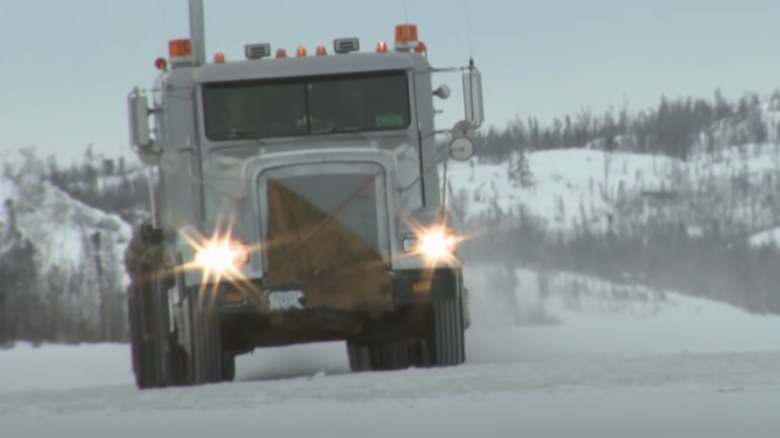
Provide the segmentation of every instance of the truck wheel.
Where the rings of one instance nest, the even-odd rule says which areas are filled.
[[[179,345],[171,324],[168,291],[170,285],[165,274],[158,271],[154,276],[152,296],[153,300],[153,309],[152,314],[154,319],[153,340],[158,360],[158,386],[161,387],[182,385],[186,380],[186,368],[181,367],[183,359],[181,356],[183,352]]]
[[[383,341],[373,344],[370,349],[372,369],[385,371],[406,369],[415,365],[412,352],[412,343],[409,341],[401,340],[395,341]]]
[[[187,386],[190,382],[189,371],[190,363],[189,356],[186,350],[180,345],[179,345],[175,335],[171,336],[168,364],[169,368],[168,383],[173,386]]]
[[[465,327],[463,303],[461,296],[433,302],[430,331],[426,340],[429,365],[436,367],[441,367],[458,365],[465,362]]]
[[[204,297],[201,303],[198,297],[199,291],[195,290],[190,296],[189,303],[189,308],[191,316],[192,338],[192,347],[193,383],[197,385],[222,382],[225,376],[223,372],[225,365],[222,346],[219,319],[218,313],[210,306],[208,297]],[[203,293],[208,294],[205,290]]]
[[[150,317],[145,309],[144,294],[139,292],[137,286],[131,285],[128,290],[128,308],[129,330],[133,368],[135,379],[135,384],[138,389],[145,389],[157,387],[159,380],[158,369],[158,360],[155,346],[153,340],[150,336],[144,336],[143,326],[145,317]]]
[[[158,388],[174,385],[186,385],[186,366],[182,363],[187,359],[181,355],[186,354],[177,343],[176,337],[171,332],[168,297],[163,277],[158,273],[154,273],[149,282],[139,285],[132,285],[128,291],[128,313],[130,325],[131,346],[136,385],[139,389]]]
[[[347,345],[350,367],[353,372],[378,371],[385,371],[405,369],[414,366],[418,366],[421,360],[419,355],[420,351],[415,341],[401,340],[394,340],[390,341],[377,341],[366,343],[352,341],[348,341]]]

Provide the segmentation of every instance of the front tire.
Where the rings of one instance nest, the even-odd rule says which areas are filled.
[[[135,384],[138,389],[148,389],[157,386],[158,379],[154,346],[148,336],[144,336],[144,306],[143,297],[136,286],[131,285],[128,290],[128,308],[129,334],[131,350],[132,366],[135,380]]]
[[[226,362],[222,346],[219,314],[213,307],[207,298],[200,300],[203,296],[196,290],[190,294],[189,301],[192,341],[192,356],[193,384],[198,385],[223,382],[228,376],[232,381],[235,371],[230,369],[230,365],[235,362]]]
[[[459,295],[455,297],[434,302],[431,317],[431,327],[426,342],[427,350],[431,362],[430,366],[437,367],[455,366],[462,364],[466,361],[465,346],[465,322],[463,301]]]
[[[178,346],[176,337],[171,330],[166,277],[159,272],[149,275],[149,279],[141,284],[135,283],[128,289],[128,312],[130,327],[131,350],[136,384],[138,389],[161,388],[173,385],[178,386],[186,384],[186,353]]]

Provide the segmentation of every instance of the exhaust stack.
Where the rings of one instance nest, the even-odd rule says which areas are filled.
[[[205,38],[205,24],[203,0],[189,0],[190,37],[192,42],[195,59],[195,65],[198,66],[204,65],[206,61]]]

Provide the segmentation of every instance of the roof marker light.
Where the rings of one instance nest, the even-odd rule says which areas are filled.
[[[192,40],[184,38],[186,39],[177,39],[169,41],[169,57],[174,58],[179,58],[191,56],[193,55],[193,49],[191,41]]]
[[[169,48],[169,58],[172,67],[183,66],[190,66],[195,65],[195,58],[193,50],[192,41],[186,37],[182,39],[178,39],[170,40],[168,44]]]
[[[163,71],[167,70],[167,64],[168,66],[167,60],[163,57],[158,57],[155,61],[154,65],[158,70],[162,70]]]
[[[258,60],[267,57],[271,56],[271,45],[268,43],[260,43],[256,44],[245,44],[245,55],[246,59]]]
[[[395,49],[401,51],[409,51],[414,49],[418,44],[418,30],[416,24],[405,23],[407,24],[400,24],[395,26]]]
[[[344,54],[356,51],[359,51],[360,47],[359,43],[359,39],[355,37],[349,38],[341,38],[333,40],[334,52],[338,54]]]
[[[296,55],[298,57],[303,57],[307,56],[307,52],[304,46],[300,46],[297,48]]]
[[[316,55],[319,56],[325,56],[327,55],[327,51],[325,47],[326,46],[320,45],[316,48]]]
[[[378,42],[376,47],[376,51],[380,53],[385,53],[389,50],[385,41],[381,41],[379,42]]]
[[[225,56],[223,52],[216,52],[214,55],[214,62],[217,63],[224,63],[225,61]]]
[[[276,51],[276,58],[285,58],[287,57],[287,53],[285,49],[281,48]]]

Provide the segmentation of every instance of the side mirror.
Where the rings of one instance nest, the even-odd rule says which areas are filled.
[[[451,90],[449,86],[445,85],[440,85],[433,93],[434,95],[444,100],[448,99],[449,98],[451,94]]]
[[[475,150],[474,142],[469,137],[463,136],[454,136],[450,142],[449,149],[450,156],[457,161],[466,161],[473,157]]]
[[[451,131],[452,138],[449,144],[449,153],[450,157],[458,161],[466,161],[473,157],[475,153],[475,147],[473,139],[474,135],[474,129],[472,123],[467,120],[462,120],[455,123]]]
[[[471,59],[468,67],[463,74],[463,88],[465,111],[465,118],[472,126],[475,129],[481,126],[484,121],[484,109],[481,74],[474,64],[473,59]]]
[[[150,111],[148,105],[148,100],[146,96],[141,95],[137,86],[130,94],[128,98],[129,127],[130,133],[130,144],[140,150],[147,150],[151,148],[152,144],[149,125],[149,117]]]

